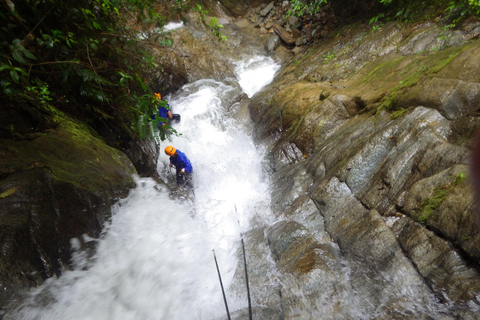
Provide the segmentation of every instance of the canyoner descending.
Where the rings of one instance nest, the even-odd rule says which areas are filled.
[[[158,136],[138,148],[142,140],[133,140],[133,148],[142,149],[134,158],[130,153],[120,167],[129,183],[109,214],[110,205],[119,198],[107,194],[99,202],[109,201],[100,217],[88,217],[99,225],[90,235],[97,236],[107,215],[108,219],[99,239],[81,235],[92,227],[78,218],[96,213],[98,190],[108,189],[108,183],[94,188],[87,207],[70,205],[58,211],[55,202],[63,196],[64,181],[57,178],[55,197],[41,193],[33,201],[24,196],[16,174],[6,171],[8,187],[0,190],[0,202],[15,206],[27,200],[23,225],[15,215],[11,225],[30,241],[30,248],[45,274],[21,270],[17,273],[28,287],[45,275],[51,278],[34,290],[14,314],[0,315],[3,320],[64,319],[178,319],[182,320],[259,319],[477,319],[480,311],[480,233],[474,222],[475,205],[469,179],[471,137],[479,127],[478,62],[480,42],[470,34],[480,28],[477,20],[454,29],[444,24],[453,16],[405,24],[391,21],[389,15],[381,25],[358,22],[348,25],[323,24],[330,13],[323,10],[315,16],[323,21],[317,25],[280,17],[287,2],[276,2],[234,18],[212,19],[214,28],[223,25],[229,44],[212,35],[200,5],[189,23],[176,25],[171,35],[176,46],[160,51],[169,67],[155,74],[156,80],[142,97],[140,122],[135,127],[142,136],[149,129]],[[88,171],[66,170],[64,164],[54,170],[47,163],[27,162],[20,169],[28,173],[41,171],[45,189],[50,188],[54,172],[81,174],[81,187],[94,185],[101,175]],[[62,250],[72,237],[73,260],[58,258],[59,249],[46,254],[38,238],[48,245],[63,234]],[[9,144],[32,143],[59,131],[49,127],[20,138],[12,125]],[[45,199],[52,222],[47,228],[37,229],[37,199]],[[154,105],[166,106],[166,100],[182,115],[182,122],[168,122],[168,108],[157,111]],[[280,43],[278,30],[286,34],[297,27],[295,48]],[[65,218],[82,228],[72,236],[56,222]],[[176,165],[180,179],[192,166],[189,191],[177,182]],[[10,247],[12,266],[18,266],[16,258],[24,248],[22,244]],[[101,167],[104,173],[123,154],[117,153]],[[174,151],[180,150],[189,161],[175,162]],[[91,144],[76,157],[83,158],[99,144]],[[8,277],[4,277],[3,296],[9,295]],[[98,153],[93,153],[88,161],[97,167]],[[11,237],[4,242],[4,249],[17,240]],[[153,178],[131,177],[135,169],[141,175]],[[93,129],[103,132],[103,121]],[[34,174],[33,187],[37,187],[38,176]],[[0,148],[2,152],[15,148]]]
[[[169,145],[160,143],[165,152],[160,157],[157,168],[161,181],[156,182],[150,178],[136,178],[137,187],[131,191],[129,196],[112,208],[112,216],[100,240],[82,239],[96,244],[96,250],[91,258],[86,252],[76,251],[74,258],[74,270],[68,271],[58,279],[50,279],[33,291],[29,299],[15,312],[15,319],[118,319],[197,319],[225,319],[225,303],[218,278],[220,274],[231,314],[250,306],[250,301],[238,298],[231,290],[238,261],[237,251],[241,244],[241,234],[250,228],[252,217],[259,223],[266,223],[271,219],[269,208],[269,187],[262,169],[262,163],[265,151],[262,146],[254,144],[249,132],[248,119],[239,121],[235,118],[247,104],[231,106],[243,94],[240,88],[220,82],[206,79],[186,85],[168,99],[182,115],[182,121],[174,126],[181,135],[170,137]],[[181,170],[183,165],[169,158],[179,153],[188,155],[184,173],[189,173],[195,198],[171,196],[171,163]],[[74,249],[80,239],[71,239]]]

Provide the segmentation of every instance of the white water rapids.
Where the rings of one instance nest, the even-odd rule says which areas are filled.
[[[237,263],[236,253],[242,232],[248,230],[251,216],[261,207],[264,220],[269,220],[269,187],[262,174],[263,147],[255,145],[248,131],[247,119],[240,121],[236,119],[230,99],[238,94],[238,88],[212,80],[202,80],[187,85],[175,95],[166,98],[175,113],[181,114],[181,122],[172,126],[183,135],[162,142],[158,169],[160,176],[170,183],[167,187],[149,178],[137,178],[137,186],[128,196],[112,208],[113,216],[100,240],[90,240],[99,242],[93,259],[87,259],[85,253],[79,252],[75,255],[75,269],[64,273],[61,278],[49,280],[32,293],[32,297],[21,309],[19,319],[86,319],[131,319],[207,319],[224,318],[226,314],[218,276],[213,257],[213,249],[218,261],[224,287],[229,288]],[[185,153],[194,166],[195,200],[172,197],[167,188],[178,188],[172,182],[168,159],[163,150],[167,145],[171,145]],[[244,92],[250,97],[272,80],[279,67],[272,59],[263,57],[252,57],[244,61],[236,62],[236,74]],[[230,310],[245,308],[248,301],[238,302],[231,300]],[[72,239],[72,246],[76,246],[78,239]]]

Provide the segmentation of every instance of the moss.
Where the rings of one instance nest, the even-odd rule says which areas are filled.
[[[405,109],[404,108],[400,108],[400,109],[393,111],[391,115],[390,116],[391,119],[396,119],[402,116],[409,108]]]
[[[429,218],[433,212],[435,212],[451,191],[466,178],[466,172],[463,171],[457,175],[453,181],[447,184],[437,187],[433,189],[433,195],[429,198],[423,201],[420,206],[418,210],[419,214],[417,221],[421,223],[425,223]]]
[[[377,65],[372,66],[373,68],[364,78],[363,76],[362,82],[367,83],[374,79],[380,79],[385,78],[385,75],[389,76],[393,76],[399,68],[399,66],[408,58],[404,56],[401,56],[397,58],[392,60],[387,60]]]
[[[113,185],[133,184],[132,176],[135,172],[133,166],[123,153],[108,146],[100,139],[92,135],[87,125],[66,118],[60,119],[59,117],[55,119],[59,124],[57,129],[42,134],[36,139],[29,141],[20,141],[8,140],[5,147],[7,156],[0,163],[3,172],[17,172],[37,168],[47,168],[56,179],[66,182],[95,193],[99,190],[107,190]]]
[[[328,175],[333,176],[337,170],[343,166],[350,158],[350,154],[347,154],[349,155],[345,157],[340,161],[335,163],[335,165],[328,171]]]
[[[434,189],[432,197],[428,198],[427,200],[423,201],[419,209],[421,213],[418,218],[418,222],[425,223],[431,215],[440,205],[448,195],[450,191],[450,185],[444,185]]]
[[[299,128],[307,114],[313,109],[313,106],[310,106],[304,113],[300,119],[295,120],[295,121],[292,125],[293,130],[291,134],[288,136],[287,140],[291,140],[292,139],[297,135],[298,131]]]
[[[384,109],[390,111],[390,110],[394,110],[397,103],[398,98],[396,93],[392,93],[391,95],[388,95],[382,98],[381,101],[380,105],[378,106],[376,114],[378,114],[379,111]]]
[[[364,83],[370,83],[381,80],[382,84],[377,84],[374,86],[384,86],[389,82],[394,84],[391,88],[387,90],[377,107],[377,112],[382,109],[390,111],[394,111],[405,106],[402,106],[402,101],[405,101],[408,95],[415,94],[408,91],[425,80],[429,79],[449,65],[459,54],[471,47],[471,43],[457,47],[452,47],[442,50],[414,56],[401,56],[392,60],[386,60],[370,66],[371,69],[360,81]]]
[[[307,53],[302,57],[299,60],[295,59],[295,64],[299,64],[300,63],[304,60],[310,56],[313,51],[313,49],[316,47],[314,46],[313,46],[309,48]]]

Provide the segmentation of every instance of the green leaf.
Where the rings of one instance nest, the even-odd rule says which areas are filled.
[[[163,39],[160,41],[160,45],[168,47],[172,47],[173,45],[173,41],[174,40],[170,39],[166,38],[168,39]]]
[[[140,100],[138,103],[138,107],[137,109],[143,113],[145,113],[149,111],[150,110],[150,106],[151,104],[149,100]]]
[[[12,188],[0,194],[0,199],[5,198],[15,193],[20,187],[21,186],[17,186],[17,187]]]
[[[16,67],[13,67],[12,70],[14,70],[23,74],[23,75],[28,76],[28,75],[24,69]]]
[[[24,64],[28,63],[23,59],[23,55],[18,51],[13,51],[12,53],[12,57],[17,61],[23,64]]]
[[[33,60],[37,60],[35,56],[28,50],[24,48],[23,49],[22,51],[23,53],[26,57],[31,59]]]
[[[10,69],[10,75],[13,81],[17,83],[19,83],[19,76],[16,70],[12,69],[11,71]]]

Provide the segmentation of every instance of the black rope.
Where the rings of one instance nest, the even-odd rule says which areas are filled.
[[[247,296],[248,300],[249,316],[249,320],[252,320],[252,309],[250,292],[249,285],[248,275],[246,258],[245,247],[243,238],[243,234],[242,233],[240,234],[241,238],[242,246],[244,262],[245,276],[246,280]],[[234,206],[237,217],[238,215],[236,205]],[[237,221],[240,228],[240,223],[238,219]]]
[[[245,247],[243,237],[241,239],[243,251],[244,263],[245,272],[246,282],[247,292],[248,298],[249,316],[249,320],[252,320],[252,313],[251,300],[250,293],[248,276],[247,267],[246,256],[245,251]]]
[[[224,301],[226,309],[226,311],[228,319],[228,320],[232,319],[230,317],[230,315],[227,302],[225,293],[223,285],[219,268],[215,253],[214,249],[213,251],[212,249],[213,253],[215,262],[219,279],[222,291]]]

